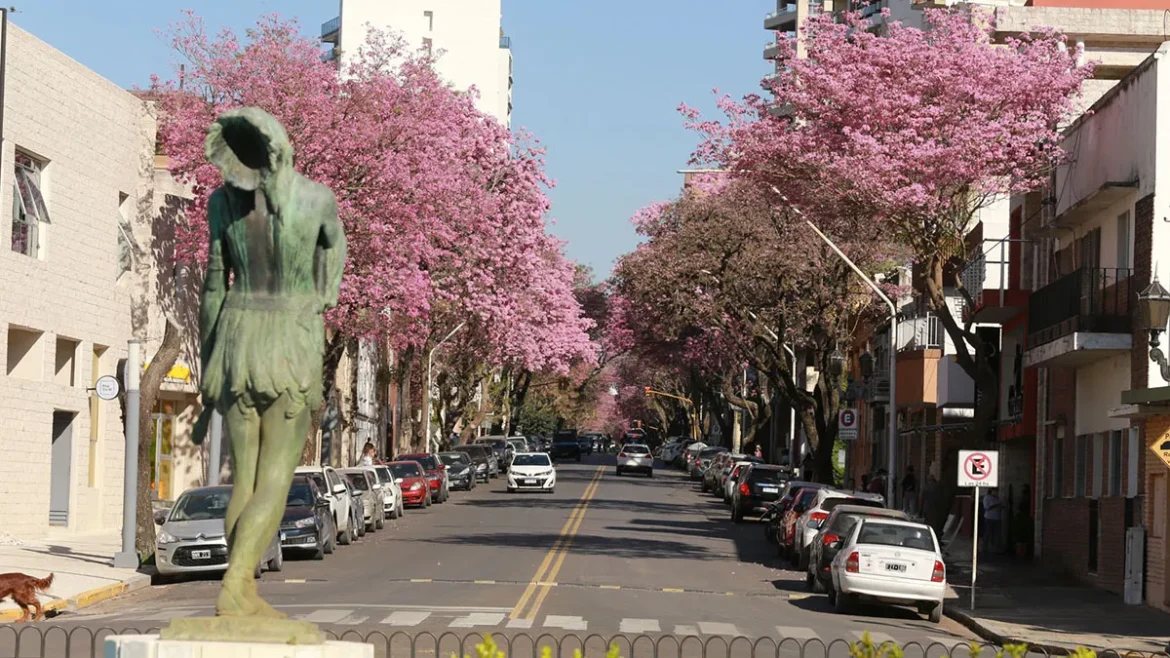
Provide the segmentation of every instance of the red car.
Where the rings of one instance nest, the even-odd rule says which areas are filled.
[[[450,498],[450,490],[446,466],[436,455],[429,453],[416,453],[396,456],[394,461],[411,461],[419,463],[426,472],[426,479],[431,492],[432,498],[435,503],[442,503]]]
[[[429,507],[433,500],[431,492],[427,482],[425,470],[422,465],[414,461],[396,461],[386,464],[401,488],[404,505],[416,506],[422,508]]]

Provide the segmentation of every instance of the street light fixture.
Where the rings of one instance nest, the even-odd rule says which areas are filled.
[[[830,372],[834,377],[838,377],[843,373],[844,369],[845,358],[839,349],[835,349],[829,356],[829,368]]]
[[[862,378],[868,380],[874,374],[873,356],[867,351],[858,357],[860,371]]]
[[[1150,348],[1149,357],[1151,361],[1159,366],[1163,380],[1170,383],[1170,364],[1160,349],[1159,334],[1166,329],[1167,322],[1170,317],[1170,293],[1158,281],[1156,276],[1151,284],[1137,296],[1141,306],[1141,311],[1148,327]]]

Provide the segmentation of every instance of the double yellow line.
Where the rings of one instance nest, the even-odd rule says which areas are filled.
[[[597,493],[605,468],[599,466],[587,488],[560,531],[558,538],[542,562],[511,613],[510,618],[515,619],[535,620],[537,613],[552,587],[556,584],[555,579],[561,568],[582,522],[591,501]]]

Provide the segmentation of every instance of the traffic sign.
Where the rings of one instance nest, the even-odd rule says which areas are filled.
[[[838,421],[838,439],[843,440],[856,440],[858,437],[858,423],[859,417],[856,409],[847,408],[839,410]]]
[[[959,450],[958,487],[998,487],[998,451],[992,450]]]
[[[1160,460],[1170,468],[1170,430],[1155,438],[1153,442],[1149,445],[1150,450],[1155,453]]]
[[[103,400],[108,401],[117,398],[120,392],[120,382],[114,376],[107,375],[99,377],[95,384],[95,390],[98,397]]]

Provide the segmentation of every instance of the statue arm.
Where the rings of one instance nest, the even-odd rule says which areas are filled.
[[[347,251],[347,243],[343,228],[338,217],[338,209],[335,197],[329,192],[328,201],[322,213],[323,218],[319,241],[323,268],[320,274],[322,278],[319,282],[324,310],[337,306]]]

